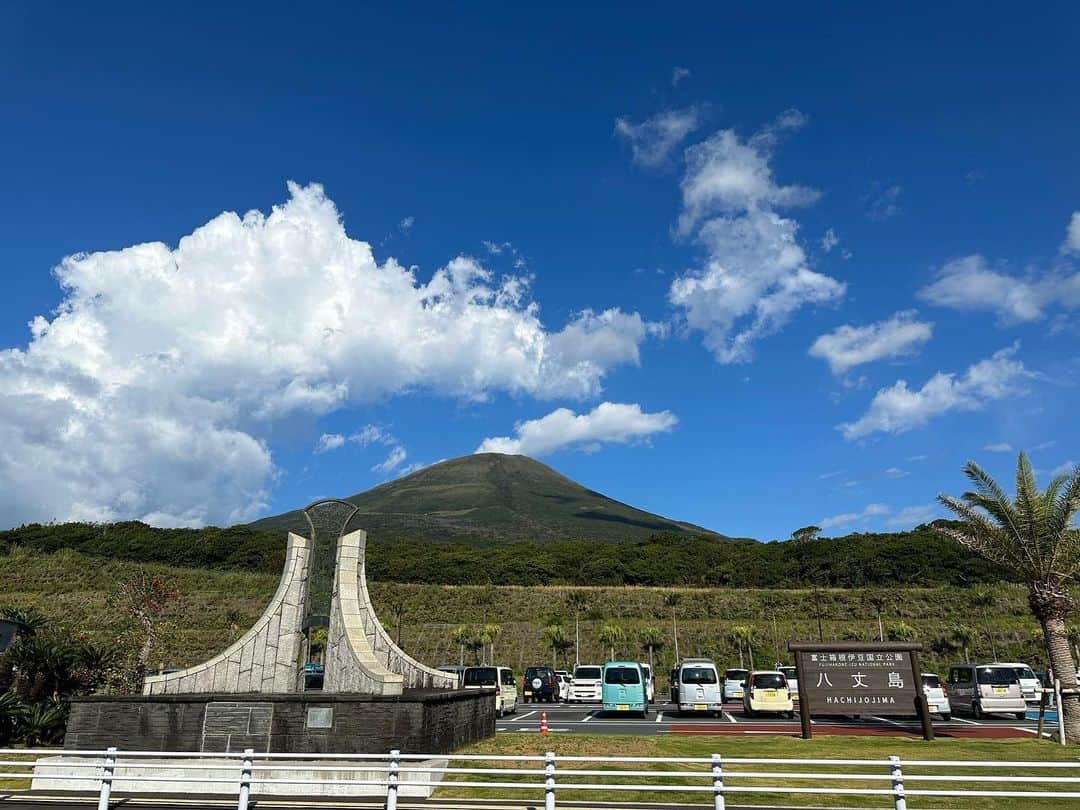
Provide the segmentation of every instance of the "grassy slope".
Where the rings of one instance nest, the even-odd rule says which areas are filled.
[[[215,654],[247,629],[263,610],[278,583],[275,575],[137,564],[65,551],[49,554],[20,550],[0,557],[0,603],[36,608],[99,641],[110,641],[123,631],[124,623],[106,604],[115,584],[143,567],[178,588],[181,597],[169,605],[169,623],[156,664],[189,665]],[[497,622],[503,630],[496,643],[497,659],[519,669],[551,658],[542,638],[543,627],[552,619],[561,620],[571,640],[574,620],[565,611],[565,597],[572,589],[589,593],[592,605],[582,620],[582,659],[602,660],[603,653],[597,638],[600,626],[611,620],[627,630],[628,642],[622,654],[646,655],[635,642],[637,628],[655,624],[670,640],[670,614],[661,601],[670,589],[630,588],[503,587],[499,588],[374,584],[371,589],[378,610],[394,592],[407,594],[410,606],[403,632],[404,647],[419,659],[433,664],[458,661],[459,652],[450,639],[455,626]],[[795,590],[685,589],[679,611],[681,654],[707,654],[728,665],[738,657],[725,632],[732,624],[753,624],[760,638],[757,663],[771,665],[775,640],[816,637],[812,592]],[[886,625],[900,620],[914,627],[925,644],[947,634],[956,623],[973,621],[965,590],[948,587],[899,591],[896,610],[886,617]],[[1001,655],[1038,662],[1038,650],[1022,589],[1000,585],[992,623]],[[822,591],[825,638],[842,638],[853,632],[868,640],[876,634],[876,617],[859,590]],[[955,654],[938,657],[928,654],[927,666],[942,669]],[[973,654],[987,659],[992,654],[984,637],[974,645]],[[659,671],[671,661],[670,644],[659,653]]]
[[[609,541],[637,540],[659,531],[711,534],[707,530],[633,508],[588,489],[529,457],[494,454],[477,454],[439,463],[397,480],[346,498],[362,510],[355,520],[366,528],[371,537],[406,537],[442,542],[457,540],[472,542],[526,540],[546,541],[569,538]],[[299,510],[260,520],[251,526],[265,530],[289,529],[307,534],[307,525]]]

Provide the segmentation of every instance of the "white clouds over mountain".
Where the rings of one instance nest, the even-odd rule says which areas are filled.
[[[644,440],[655,433],[669,431],[677,424],[678,418],[669,411],[650,413],[643,412],[639,404],[603,402],[587,413],[577,414],[566,408],[560,408],[538,419],[523,421],[515,424],[515,437],[494,437],[485,439],[475,452],[480,453],[488,452],[542,456],[564,449],[593,450],[606,443],[625,444]]]
[[[0,351],[0,512],[10,521],[137,518],[160,524],[228,523],[252,518],[263,508],[274,467],[265,437],[272,423],[290,415],[308,419],[348,405],[418,390],[467,400],[482,400],[495,390],[542,398],[595,396],[612,366],[637,362],[638,347],[650,328],[638,315],[612,310],[581,313],[561,332],[547,331],[528,295],[528,278],[512,276],[497,280],[473,258],[457,257],[425,281],[392,259],[378,265],[367,242],[351,239],[322,187],[290,185],[290,199],[270,212],[223,213],[182,239],[174,250],[159,242],[66,258],[55,271],[65,296],[54,317],[33,319],[29,346]]]
[[[921,344],[930,340],[932,336],[932,324],[916,320],[916,311],[909,310],[896,313],[890,319],[859,327],[844,325],[830,333],[818,337],[809,350],[809,355],[826,360],[834,374],[842,374],[854,367],[881,359],[913,354]]]
[[[686,150],[687,169],[682,182],[683,210],[679,218],[678,232],[703,246],[707,254],[704,266],[678,277],[669,289],[669,300],[680,312],[687,328],[704,334],[704,343],[720,363],[746,362],[753,357],[753,344],[759,339],[781,329],[795,312],[803,306],[834,301],[844,296],[845,284],[810,269],[806,255],[796,238],[799,223],[776,212],[778,208],[812,204],[821,194],[805,186],[777,184],[769,162],[782,134],[803,127],[806,117],[793,109],[782,114],[776,122],[744,141],[734,130],[724,130]]]
[[[1017,347],[1013,346],[999,351],[990,357],[971,366],[961,375],[938,372],[918,390],[909,389],[906,380],[899,380],[891,386],[878,391],[866,413],[857,421],[837,426],[847,439],[855,439],[877,432],[900,433],[925,425],[930,419],[950,411],[972,411],[981,409],[988,402],[1024,392],[1024,382],[1033,376],[1015,356]]]

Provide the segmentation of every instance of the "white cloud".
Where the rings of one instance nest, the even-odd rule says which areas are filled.
[[[907,506],[886,521],[889,526],[909,529],[919,525],[928,523],[936,518],[940,509],[934,504]]]
[[[1045,450],[1050,448],[1056,445],[1056,440],[1048,440],[1036,445],[1030,449],[1034,452]]]
[[[541,418],[515,423],[515,437],[494,437],[485,439],[475,452],[482,453],[486,452],[542,456],[567,448],[591,451],[606,443],[624,444],[643,440],[656,433],[670,431],[677,423],[677,417],[669,411],[645,413],[638,404],[603,402],[589,413],[577,414],[566,408],[560,408]]]
[[[345,444],[346,438],[340,434],[327,434],[323,433],[320,437],[316,444],[315,453],[323,453],[338,449]]]
[[[987,452],[1004,453],[1013,451],[1013,447],[1008,442],[1000,442],[986,445],[982,448]]]
[[[1077,466],[1076,461],[1068,460],[1056,467],[1051,472],[1051,477],[1055,477],[1061,475],[1072,475]]]
[[[1076,211],[1071,216],[1070,221],[1067,227],[1066,238],[1062,246],[1064,252],[1080,253],[1080,211]]]
[[[170,247],[158,242],[65,258],[55,271],[65,296],[52,317],[33,319],[29,346],[0,351],[0,517],[8,525],[37,520],[140,518],[160,524],[230,523],[254,518],[264,509],[275,468],[265,439],[275,421],[286,416],[310,419],[342,407],[416,391],[476,401],[495,391],[546,398],[595,396],[612,364],[636,361],[637,341],[649,333],[638,317],[614,310],[572,321],[569,334],[546,330],[528,296],[528,278],[509,276],[497,282],[474,258],[457,257],[426,280],[391,259],[378,265],[368,244],[348,237],[335,207],[318,185],[290,186],[290,199],[270,212],[223,213]],[[567,337],[583,330],[602,356],[593,356]]]
[[[884,221],[892,218],[902,212],[899,203],[899,199],[902,192],[902,187],[898,185],[892,185],[882,189],[876,189],[866,198],[867,206],[867,217],[874,221]]]
[[[882,472],[885,478],[896,479],[906,477],[911,474],[907,471],[896,467],[889,467]]]
[[[624,116],[616,119],[614,131],[616,135],[628,143],[631,149],[634,162],[644,167],[655,168],[665,164],[674,149],[699,127],[701,118],[699,110],[695,107],[665,111],[639,124],[634,124]]]
[[[919,298],[935,305],[961,310],[978,310],[994,312],[1006,324],[1036,321],[1045,317],[1047,310],[1055,306],[1070,309],[1080,308],[1080,273],[1055,272],[1038,277],[1021,278],[991,268],[982,255],[970,255],[947,262],[938,273],[934,282],[918,292]]]
[[[844,526],[852,523],[869,520],[869,518],[887,514],[891,511],[888,506],[880,503],[871,503],[864,508],[861,512],[855,513],[844,513],[822,519],[818,524],[824,529],[840,526]]]
[[[755,341],[782,328],[794,313],[805,305],[835,301],[844,295],[845,284],[809,269],[806,255],[796,240],[798,222],[776,214],[775,207],[811,204],[820,196],[817,191],[798,185],[781,186],[774,181],[769,159],[782,133],[803,126],[806,117],[794,110],[782,114],[776,122],[744,141],[733,130],[725,130],[687,149],[687,172],[682,182],[683,208],[677,229],[682,236],[693,236],[707,251],[705,266],[676,278],[669,290],[669,301],[681,311],[687,328],[704,333],[704,343],[720,363],[731,363],[751,360]]]
[[[834,229],[830,227],[827,230],[821,240],[821,245],[822,249],[825,253],[829,253],[839,244],[840,240]]]
[[[900,433],[922,426],[934,417],[953,410],[972,411],[981,409],[988,401],[997,400],[1023,392],[1023,382],[1033,376],[1015,356],[1017,349],[1016,345],[999,351],[990,357],[971,366],[961,375],[938,372],[918,390],[909,389],[906,380],[899,380],[893,385],[878,391],[865,414],[855,422],[837,426],[847,439],[856,439],[875,432]]]
[[[405,234],[409,233],[415,223],[415,216],[407,216],[400,221],[399,226],[399,230]]]
[[[392,447],[383,462],[375,465],[371,468],[372,471],[384,474],[390,474],[403,464],[407,457],[407,453],[404,447],[397,445]]]
[[[809,350],[809,355],[826,360],[833,374],[842,374],[859,365],[885,358],[910,355],[916,351],[919,345],[930,340],[932,336],[932,324],[915,320],[916,311],[910,310],[896,313],[892,318],[862,327],[843,325],[832,332],[818,337]]]
[[[914,455],[907,458],[908,461],[913,462],[917,462],[924,461],[928,459],[928,455],[924,454],[920,454],[918,455]]]
[[[672,72],[671,83],[672,87],[677,87],[679,83],[691,75],[691,71],[684,67],[676,66]]]

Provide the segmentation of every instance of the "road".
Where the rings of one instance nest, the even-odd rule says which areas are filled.
[[[519,704],[517,714],[505,716],[496,722],[497,732],[502,734],[539,733],[541,713],[546,712],[550,732],[556,734],[623,734],[642,735],[675,734],[722,735],[801,734],[800,720],[777,717],[746,717],[740,702],[726,704],[722,716],[679,716],[671,710],[668,701],[656,702],[647,719],[601,713],[599,704]],[[1032,737],[1036,736],[1037,722],[1029,712],[1029,719],[1021,722],[1010,716],[986,718],[980,721],[954,716],[948,723],[935,718],[933,724],[936,735],[945,738],[989,738]],[[859,718],[822,718],[813,720],[813,734],[818,735],[840,734],[858,736],[921,736],[921,728],[917,718],[893,718],[864,715]],[[1054,730],[1049,722],[1044,733]]]

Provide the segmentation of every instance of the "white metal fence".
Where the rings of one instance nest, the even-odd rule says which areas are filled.
[[[252,750],[228,753],[119,751],[113,747],[105,751],[0,749],[0,779],[31,779],[35,765],[56,766],[38,759],[63,757],[64,781],[81,783],[98,797],[98,810],[108,810],[113,790],[130,793],[123,783],[173,783],[179,793],[194,784],[215,786],[214,793],[236,797],[238,810],[246,810],[253,789],[288,786],[300,797],[308,793],[304,788],[319,785],[360,785],[385,795],[385,809],[396,810],[406,774],[409,787],[443,788],[462,797],[471,789],[493,790],[543,802],[545,810],[552,810],[573,793],[609,792],[638,800],[659,801],[682,794],[682,801],[724,810],[727,800],[743,794],[772,794],[778,796],[863,796],[882,806],[905,810],[909,799],[925,797],[1080,800],[1080,760],[1007,762],[880,759],[804,759],[701,757],[594,757],[543,755],[523,756],[402,754],[396,750],[385,755],[256,753]],[[356,778],[297,778],[298,767],[307,773],[334,772]],[[164,767],[181,775],[160,775]],[[433,766],[432,759],[448,763]]]

